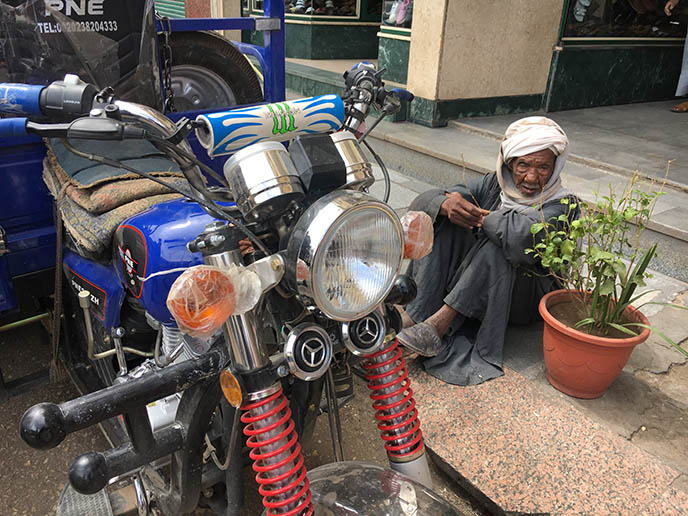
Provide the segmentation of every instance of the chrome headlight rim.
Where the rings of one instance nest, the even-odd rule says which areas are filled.
[[[288,280],[297,293],[306,304],[317,308],[330,319],[345,322],[356,320],[369,314],[382,303],[392,288],[401,268],[404,247],[403,230],[401,223],[395,211],[388,205],[363,192],[351,190],[337,190],[324,196],[311,205],[297,223],[288,242],[286,255]],[[372,210],[383,212],[390,220],[399,243],[399,253],[390,265],[395,271],[388,284],[375,298],[366,309],[347,313],[329,309],[329,304],[320,298],[315,287],[316,259],[318,252],[324,249],[323,243],[329,242],[331,237],[343,226],[346,218],[363,210]]]

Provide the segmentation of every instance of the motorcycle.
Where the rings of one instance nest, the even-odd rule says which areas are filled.
[[[30,134],[62,139],[63,148],[77,156],[144,177],[180,194],[181,198],[154,204],[120,223],[111,236],[111,254],[104,257],[83,252],[76,235],[65,234],[61,296],[64,305],[62,357],[85,395],[60,404],[42,403],[28,409],[19,425],[22,438],[33,448],[50,449],[60,444],[68,434],[96,424],[104,424],[115,446],[111,450],[83,454],[72,462],[61,506],[81,514],[101,514],[91,504],[107,499],[107,485],[128,477],[135,488],[139,514],[179,515],[194,510],[202,496],[217,514],[239,514],[241,507],[240,474],[244,448],[248,449],[267,515],[356,514],[458,514],[433,492],[421,429],[405,362],[395,337],[402,324],[395,306],[415,297],[415,284],[400,274],[402,260],[429,252],[433,225],[414,213],[403,223],[387,204],[389,181],[383,162],[377,158],[387,179],[384,203],[366,192],[375,179],[360,144],[383,117],[398,110],[402,99],[413,100],[410,92],[385,89],[380,70],[361,62],[345,73],[346,93],[209,113],[174,123],[152,108],[118,100],[110,88],[99,91],[72,75],[46,86],[0,84],[0,113],[28,113],[29,118],[0,119],[0,137]],[[306,472],[299,442],[310,437],[324,391],[337,460],[341,460],[341,432],[332,366],[346,364],[351,356],[361,357],[391,471],[344,461]],[[78,147],[74,142],[144,142],[165,156],[187,182],[186,188],[118,160],[95,153],[91,144]],[[193,132],[211,157],[229,155],[221,177],[196,158],[185,139]],[[363,123],[373,107],[381,114],[368,129]],[[215,179],[219,186],[209,186],[201,170]]]

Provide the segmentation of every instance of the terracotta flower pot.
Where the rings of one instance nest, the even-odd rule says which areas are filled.
[[[572,292],[567,290],[556,290],[544,296],[539,305],[539,311],[545,322],[543,338],[544,353],[548,382],[558,390],[574,397],[590,399],[602,396],[621,371],[627,362],[635,346],[643,342],[648,338],[650,331],[645,327],[636,337],[620,338],[612,338],[589,335],[565,325],[551,315],[549,308],[558,304],[570,301]],[[649,324],[647,318],[635,308],[629,306],[624,313],[628,321]]]

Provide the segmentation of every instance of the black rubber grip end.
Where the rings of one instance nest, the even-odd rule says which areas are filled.
[[[81,455],[75,459],[70,466],[69,473],[70,482],[76,491],[82,494],[94,494],[106,487],[109,477],[108,472],[107,461],[102,453],[94,452]]]
[[[58,445],[64,440],[66,436],[64,416],[58,405],[51,403],[40,403],[27,410],[23,416],[20,423],[20,433],[23,440],[30,446],[37,449],[48,449],[53,448]]]

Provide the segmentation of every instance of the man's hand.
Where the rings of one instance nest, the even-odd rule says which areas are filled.
[[[667,16],[671,16],[673,10],[677,5],[679,1],[680,0],[668,0],[666,4],[665,3],[664,11]]]
[[[490,213],[488,210],[481,209],[465,199],[458,193],[446,193],[446,199],[442,204],[440,208],[440,214],[447,216],[451,222],[464,228],[469,229],[482,226],[484,216]]]

